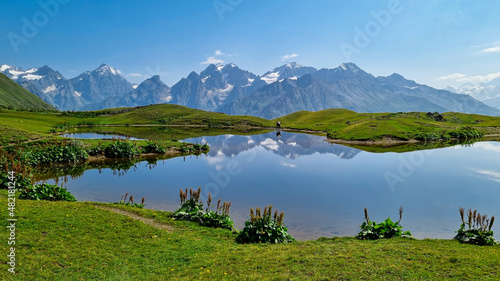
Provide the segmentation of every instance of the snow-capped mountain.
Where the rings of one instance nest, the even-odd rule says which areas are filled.
[[[313,67],[307,67],[300,65],[295,62],[291,62],[281,66],[277,67],[270,71],[269,71],[262,75],[261,79],[265,81],[268,84],[287,78],[295,79],[304,75],[313,73],[317,71],[317,69]]]
[[[346,63],[332,69],[322,69],[312,74],[306,74],[296,79],[287,78],[262,87],[248,95],[237,99],[233,102],[222,107],[218,110],[230,114],[252,115],[267,118],[274,118],[302,110],[315,111],[330,108],[345,108],[360,112],[436,111],[440,112],[453,111],[494,115],[500,115],[500,111],[486,105],[469,96],[456,94],[447,91],[435,89],[406,79],[397,73],[386,77],[376,77],[364,71],[352,63]]]
[[[119,71],[107,65],[103,64],[92,72],[88,71],[72,79],[66,79],[63,75],[47,66],[36,68],[31,68],[25,71],[19,68],[3,65],[0,67],[0,71],[29,91],[35,94],[50,104],[61,110],[78,110],[86,105],[101,102],[115,96],[122,96],[130,92],[134,88],[126,79],[122,77]]]
[[[500,109],[500,77],[488,82],[476,84],[472,83],[465,83],[459,87],[449,86],[444,89],[454,93],[465,94],[469,95],[480,101],[484,102],[486,104]]]
[[[211,64],[199,74],[192,72],[186,78],[182,78],[179,82],[172,86],[171,91],[172,98],[171,103],[183,105],[190,107],[207,110],[215,110],[224,104],[229,100],[233,100],[235,95],[240,96],[247,92],[246,88],[249,88],[256,83],[257,76],[250,72],[241,69],[233,64],[224,65],[220,64],[215,65]]]
[[[92,110],[113,107],[146,105],[167,102],[204,110],[219,111],[231,114],[244,114],[270,118],[274,118],[300,110],[314,111],[329,108],[345,108],[360,112],[436,111],[440,112],[451,111],[492,115],[500,115],[500,110],[490,107],[468,95],[452,93],[445,90],[438,90],[405,78],[397,73],[386,77],[376,77],[364,71],[353,63],[345,63],[335,68],[318,70],[292,62],[275,68],[260,77],[231,63],[226,65],[210,65],[198,74],[193,71],[170,88],[162,82],[157,75],[136,86],[128,82],[121,74],[119,70],[105,64],[92,71],[88,71],[69,80],[47,66],[25,70],[7,65],[0,65],[1,72],[44,100],[62,110]],[[500,103],[496,90],[500,88],[500,78],[482,86],[482,95],[476,94],[493,105]]]
[[[63,75],[46,65],[39,68],[31,68],[25,71],[23,69],[5,65],[1,65],[0,71],[26,89],[39,97],[43,100],[59,109],[75,110],[84,105],[84,103],[79,95],[75,94],[73,87],[69,81]]]
[[[351,159],[361,152],[361,150],[340,145],[331,144],[324,141],[324,137],[304,134],[294,134],[283,132],[278,136],[275,131],[267,134],[245,136],[237,135],[224,135],[208,137],[188,139],[184,141],[191,142],[208,143],[211,149],[208,153],[208,157],[235,156],[241,153],[248,151],[257,147],[261,147],[285,159],[293,160],[301,157],[318,153],[321,154],[332,154],[342,159]]]
[[[88,105],[82,108],[82,110],[97,110],[107,108],[140,106],[165,103],[169,102],[172,98],[170,94],[170,88],[162,82],[159,76],[156,75],[144,81],[128,93],[122,96],[115,96],[98,103]]]
[[[92,71],[87,71],[74,78],[69,80],[74,88],[74,93],[80,97],[85,105],[97,103],[104,101],[112,97],[119,96],[123,96],[133,90],[132,84],[125,79],[121,74],[121,72],[105,64],[101,64],[98,68]]]

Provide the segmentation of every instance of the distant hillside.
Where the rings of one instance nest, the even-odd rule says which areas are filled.
[[[4,74],[0,73],[0,107],[11,107],[21,109],[53,110],[57,110],[53,106],[48,104],[34,94],[26,90],[18,84],[9,78]]]

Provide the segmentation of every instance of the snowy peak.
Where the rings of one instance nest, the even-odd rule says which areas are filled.
[[[265,82],[269,84],[284,79],[294,77],[300,77],[306,74],[311,74],[317,71],[317,69],[313,67],[306,67],[296,63],[297,62],[289,62],[284,65],[275,68],[271,71],[269,71],[262,75],[261,79],[265,81]]]
[[[241,69],[233,63],[230,63],[225,65],[218,64],[218,65],[213,64],[209,65],[206,69],[201,72],[199,76],[202,83],[208,88],[227,88],[228,85],[235,86],[235,85],[246,86],[252,83],[257,77],[256,75],[250,72]]]
[[[96,69],[92,72],[94,73],[102,75],[112,74],[113,75],[121,75],[121,71],[114,68],[103,63]]]
[[[498,101],[500,98],[500,78],[496,78],[488,82],[474,83],[471,82],[465,83],[459,86],[449,86],[444,89],[456,93],[469,95],[493,107],[500,108],[500,104]]]
[[[349,62],[347,63],[343,63],[337,68],[343,69],[341,70],[347,71],[356,72],[360,70],[360,68],[354,63]]]
[[[341,80],[350,79],[359,79],[368,80],[375,79],[371,74],[367,73],[361,69],[354,63],[344,63],[339,66],[331,69],[323,68],[314,73],[313,72],[313,76],[326,81],[332,82],[336,82]]]
[[[151,102],[155,100],[154,96],[160,96],[162,97],[156,100],[161,101],[165,101],[170,92],[170,88],[165,84],[161,80],[159,75],[155,75],[139,84],[137,88],[132,91],[128,94],[139,94],[144,100],[146,96]]]
[[[12,66],[6,65],[0,65],[0,72],[4,72],[6,70],[10,68],[12,68]]]
[[[21,68],[14,67],[6,65],[2,65],[0,68],[0,72],[4,73],[7,76],[11,79],[17,81],[15,82],[21,83],[25,81],[34,80],[38,80],[43,78],[45,79],[49,76],[49,78],[57,79],[61,79],[63,78],[61,74],[55,71],[46,65],[38,68],[37,67],[31,68],[25,71]]]
[[[284,65],[288,68],[299,68],[303,67],[302,65],[298,64],[295,62],[288,62]]]

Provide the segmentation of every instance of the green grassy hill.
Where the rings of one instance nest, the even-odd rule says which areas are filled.
[[[457,113],[444,113],[436,117],[423,112],[395,113],[358,113],[344,109],[331,109],[314,112],[301,111],[272,120],[249,116],[236,116],[200,110],[172,104],[155,105],[131,108],[116,108],[97,111],[79,112],[23,112],[11,110],[0,109],[0,133],[4,139],[3,142],[11,142],[28,138],[30,133],[43,137],[51,133],[64,131],[81,126],[175,126],[195,126],[208,128],[237,128],[246,131],[252,129],[273,129],[277,121],[281,121],[283,129],[300,130],[318,133],[328,133],[329,138],[347,141],[375,141],[387,139],[402,140],[409,140],[428,135],[440,136],[448,132],[468,127],[484,132],[487,136],[498,139],[500,135],[500,117]],[[165,135],[169,136],[173,134],[177,136],[183,135],[182,133],[165,130]]]
[[[3,74],[0,72],[0,107],[8,107],[18,109],[41,110],[57,110],[53,106],[48,104],[34,94],[26,90]]]
[[[329,109],[315,112],[301,111],[272,120],[281,122],[283,127],[295,129],[302,129],[324,131],[328,131],[330,138],[346,140],[380,140],[386,137],[394,139],[405,140],[413,139],[417,136],[423,134],[430,134],[434,133],[438,135],[444,132],[454,130],[458,130],[464,127],[471,127],[490,135],[500,133],[500,117],[494,117],[482,115],[458,113],[452,112],[444,113],[436,116],[421,112],[379,113],[358,113],[344,109]],[[443,118],[439,122],[437,116],[441,116]]]

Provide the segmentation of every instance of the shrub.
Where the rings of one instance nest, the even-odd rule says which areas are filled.
[[[439,135],[433,132],[419,132],[413,137],[417,140],[424,141],[433,141],[441,139],[444,136],[440,135]]]
[[[452,138],[461,139],[479,139],[483,137],[484,136],[484,132],[479,131],[475,129],[468,127],[462,127],[461,129],[453,131],[449,131],[448,133]]]
[[[137,156],[140,154],[140,151],[134,143],[131,143],[127,141],[123,141],[119,140],[106,147],[104,151],[106,157],[113,158],[129,158]]]
[[[167,151],[166,150],[164,147],[153,141],[147,141],[146,147],[145,145],[143,148],[143,152],[146,153],[159,153],[163,154]]]
[[[172,214],[172,217],[176,219],[183,220],[191,221],[202,222],[202,218],[204,215],[203,208],[203,204],[200,200],[201,190],[199,187],[197,191],[189,190],[189,200],[188,197],[188,191],[186,187],[185,193],[181,188],[180,191],[180,195],[181,207]]]
[[[491,231],[495,218],[493,215],[490,220],[486,215],[481,215],[476,209],[473,211],[469,208],[467,215],[468,220],[465,222],[464,216],[465,211],[463,207],[459,207],[459,211],[461,218],[462,223],[459,230],[457,231],[457,235],[453,238],[462,243],[480,245],[494,245],[499,243],[493,238],[493,231]]]
[[[87,149],[87,153],[92,156],[102,155],[104,153],[104,149],[101,143],[99,142],[97,145]]]
[[[201,224],[204,226],[233,230],[233,221],[230,219],[229,212],[231,206],[231,202],[224,202],[221,206],[221,199],[218,200],[217,205],[215,211],[210,210],[212,198],[209,192],[207,203],[207,209],[205,214],[203,215]]]
[[[356,238],[364,240],[389,239],[389,238],[405,236],[411,236],[411,233],[408,231],[402,232],[403,227],[399,224],[402,218],[403,211],[403,207],[400,207],[399,212],[400,217],[398,222],[393,222],[389,217],[383,222],[378,224],[375,222],[369,220],[368,212],[366,207],[364,208],[365,218],[365,222],[360,226],[361,230],[357,235]]]
[[[230,218],[229,214],[229,210],[231,206],[231,202],[223,202],[221,205],[221,200],[219,198],[215,211],[210,210],[212,200],[211,193],[208,194],[207,206],[206,213],[203,209],[203,204],[200,200],[201,188],[197,190],[189,189],[189,199],[187,187],[184,192],[181,188],[179,194],[181,203],[181,207],[172,214],[173,218],[181,220],[193,221],[205,226],[217,228],[222,228],[232,230],[233,228],[233,222]]]
[[[23,150],[24,149],[19,148],[17,153],[20,157],[23,164],[31,165],[32,166],[41,164],[58,163],[75,163],[88,158],[88,153],[83,147],[81,143],[77,141],[72,141],[68,143],[65,140],[61,143],[57,142],[40,147],[31,148]]]
[[[172,120],[171,118],[165,117],[167,118],[163,118],[157,119],[157,123],[158,122],[161,124],[169,124]]]
[[[240,232],[236,238],[236,242],[241,243],[285,243],[295,241],[295,239],[288,234],[287,229],[283,223],[284,213],[278,214],[277,209],[272,217],[272,205],[269,205],[269,207],[265,207],[263,215],[261,216],[261,208],[256,208],[255,215],[252,207],[250,210],[250,221],[246,221],[244,229]]]
[[[37,184],[30,187],[21,189],[21,192],[18,199],[40,200],[59,201],[66,201],[75,202],[76,200],[74,196],[65,188],[54,185],[44,183],[42,184]]]

